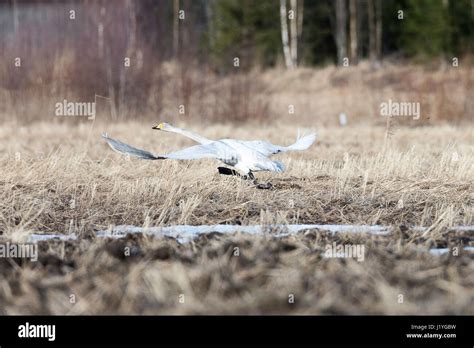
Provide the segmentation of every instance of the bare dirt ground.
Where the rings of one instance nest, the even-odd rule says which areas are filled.
[[[416,127],[351,126],[315,129],[320,137],[309,151],[278,156],[288,169],[282,174],[256,173],[259,181],[272,183],[272,189],[262,190],[239,178],[218,175],[215,161],[174,162],[128,159],[111,151],[100,137],[101,131],[136,146],[157,152],[179,149],[193,143],[176,135],[151,130],[152,124],[140,123],[96,124],[91,122],[78,125],[36,123],[22,127],[6,124],[1,129],[0,231],[3,241],[24,242],[31,233],[76,233],[79,240],[39,242],[39,262],[22,259],[0,259],[0,314],[168,314],[172,313],[229,314],[255,313],[356,314],[372,313],[399,314],[474,314],[474,253],[462,252],[462,247],[474,245],[472,232],[448,232],[449,227],[473,225],[473,127],[430,126]],[[160,226],[182,224],[276,224],[378,224],[392,226],[394,232],[388,236],[329,234],[311,229],[289,237],[209,234],[183,245],[171,238],[154,239],[144,235],[130,236],[123,240],[97,239],[94,232],[115,225]],[[249,125],[245,126],[180,124],[211,138],[265,139],[285,146],[295,139],[297,127],[287,122],[274,121],[267,126]],[[323,258],[322,251],[333,243],[365,246],[364,262],[348,258]],[[434,247],[459,247],[459,254],[432,255],[425,251]],[[414,226],[430,227],[427,233],[415,231]]]

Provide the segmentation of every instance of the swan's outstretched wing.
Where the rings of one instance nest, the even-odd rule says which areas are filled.
[[[188,160],[210,158],[221,158],[219,150],[213,142],[209,144],[201,145],[197,145],[193,146],[177,151],[164,155],[165,158],[181,160]]]
[[[245,145],[259,152],[265,156],[269,156],[275,154],[283,152],[292,151],[300,151],[308,149],[312,145],[316,139],[316,132],[305,136],[298,137],[295,143],[289,146],[283,146],[275,145],[265,141],[255,140],[257,141],[242,141]]]
[[[102,133],[102,137],[106,140],[109,146],[115,151],[119,153],[126,154],[143,159],[152,160],[164,159],[166,158],[145,150],[139,149],[124,143],[118,140],[108,137],[107,133]]]
[[[159,154],[155,154],[145,150],[139,149],[115,139],[111,138],[104,132],[101,136],[107,141],[109,145],[114,151],[143,159],[151,160],[168,159],[189,160],[207,158],[221,158],[224,156],[229,154],[229,151],[222,150],[216,143],[212,143],[203,145],[197,145],[164,155]]]

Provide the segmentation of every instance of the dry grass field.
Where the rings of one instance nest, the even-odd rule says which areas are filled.
[[[278,156],[288,170],[279,174],[257,173],[257,180],[273,184],[269,190],[257,189],[251,182],[217,173],[218,163],[211,160],[189,161],[145,161],[124,157],[112,152],[100,136],[101,131],[136,146],[157,152],[174,150],[192,144],[189,140],[169,133],[153,131],[147,122],[108,123],[96,121],[78,124],[40,122],[23,125],[4,123],[0,130],[0,233],[3,240],[25,242],[31,233],[76,233],[79,240],[39,242],[39,262],[22,259],[0,259],[0,314],[241,314],[245,313],[364,314],[474,314],[474,254],[467,252],[437,256],[427,252],[429,248],[474,246],[472,231],[452,231],[449,227],[474,225],[473,165],[474,151],[472,125],[457,127],[445,125],[410,127],[399,125],[387,128],[382,125],[321,126],[306,122],[300,126],[317,130],[318,140],[308,151]],[[315,230],[307,230],[292,236],[277,238],[268,233],[261,236],[211,233],[184,245],[171,238],[154,238],[140,234],[117,240],[96,238],[94,232],[114,225],[165,226],[180,224],[277,224],[379,224],[393,227],[393,233],[387,236],[360,234],[330,234]],[[209,138],[265,139],[277,144],[290,144],[296,136],[298,124],[288,119],[277,119],[264,125],[257,123],[234,125],[176,122]],[[365,260],[321,257],[325,246],[334,242],[341,244],[360,244],[366,246]],[[416,230],[416,226],[428,227],[426,234]],[[130,248],[130,256],[123,255],[126,247]]]
[[[86,96],[71,92],[63,85],[70,81],[62,75],[72,67],[62,60],[56,61],[57,73],[49,82],[8,90],[0,87],[0,120],[8,122],[14,119],[23,124],[38,121],[50,122],[55,116],[55,103],[63,100],[96,102],[97,119],[112,122],[138,119],[153,122],[163,119],[175,123],[188,122],[208,124],[227,123],[247,124],[250,120],[265,125],[281,119],[290,122],[329,127],[338,125],[338,115],[343,112],[347,114],[349,124],[373,124],[384,125],[385,121],[380,115],[380,103],[390,100],[402,102],[420,102],[421,118],[415,122],[410,122],[411,117],[398,121],[409,126],[416,125],[461,124],[472,121],[474,114],[474,58],[466,57],[458,68],[447,66],[424,67],[412,64],[393,64],[387,61],[377,69],[365,60],[355,67],[340,68],[333,66],[321,68],[302,68],[292,71],[277,68],[264,71],[236,72],[223,77],[197,65],[185,66],[170,62],[162,63],[149,73],[151,79],[150,96],[136,108],[124,102],[113,103],[108,93],[95,92],[92,88]],[[127,101],[131,102],[140,91],[134,88],[134,94],[127,95]],[[290,104],[295,109],[293,114],[288,113]],[[178,108],[185,105],[184,114]],[[94,98],[94,92],[103,96]],[[69,120],[68,124],[80,122]]]

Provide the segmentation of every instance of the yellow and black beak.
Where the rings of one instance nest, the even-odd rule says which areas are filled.
[[[157,125],[153,127],[152,128],[152,129],[159,130],[163,129],[163,123],[161,123]]]

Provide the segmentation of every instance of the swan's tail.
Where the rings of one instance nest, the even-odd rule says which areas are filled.
[[[295,143],[287,147],[289,151],[290,150],[295,151],[300,151],[308,149],[314,142],[315,141],[317,136],[316,133],[310,133],[312,134],[301,136],[299,134]]]

